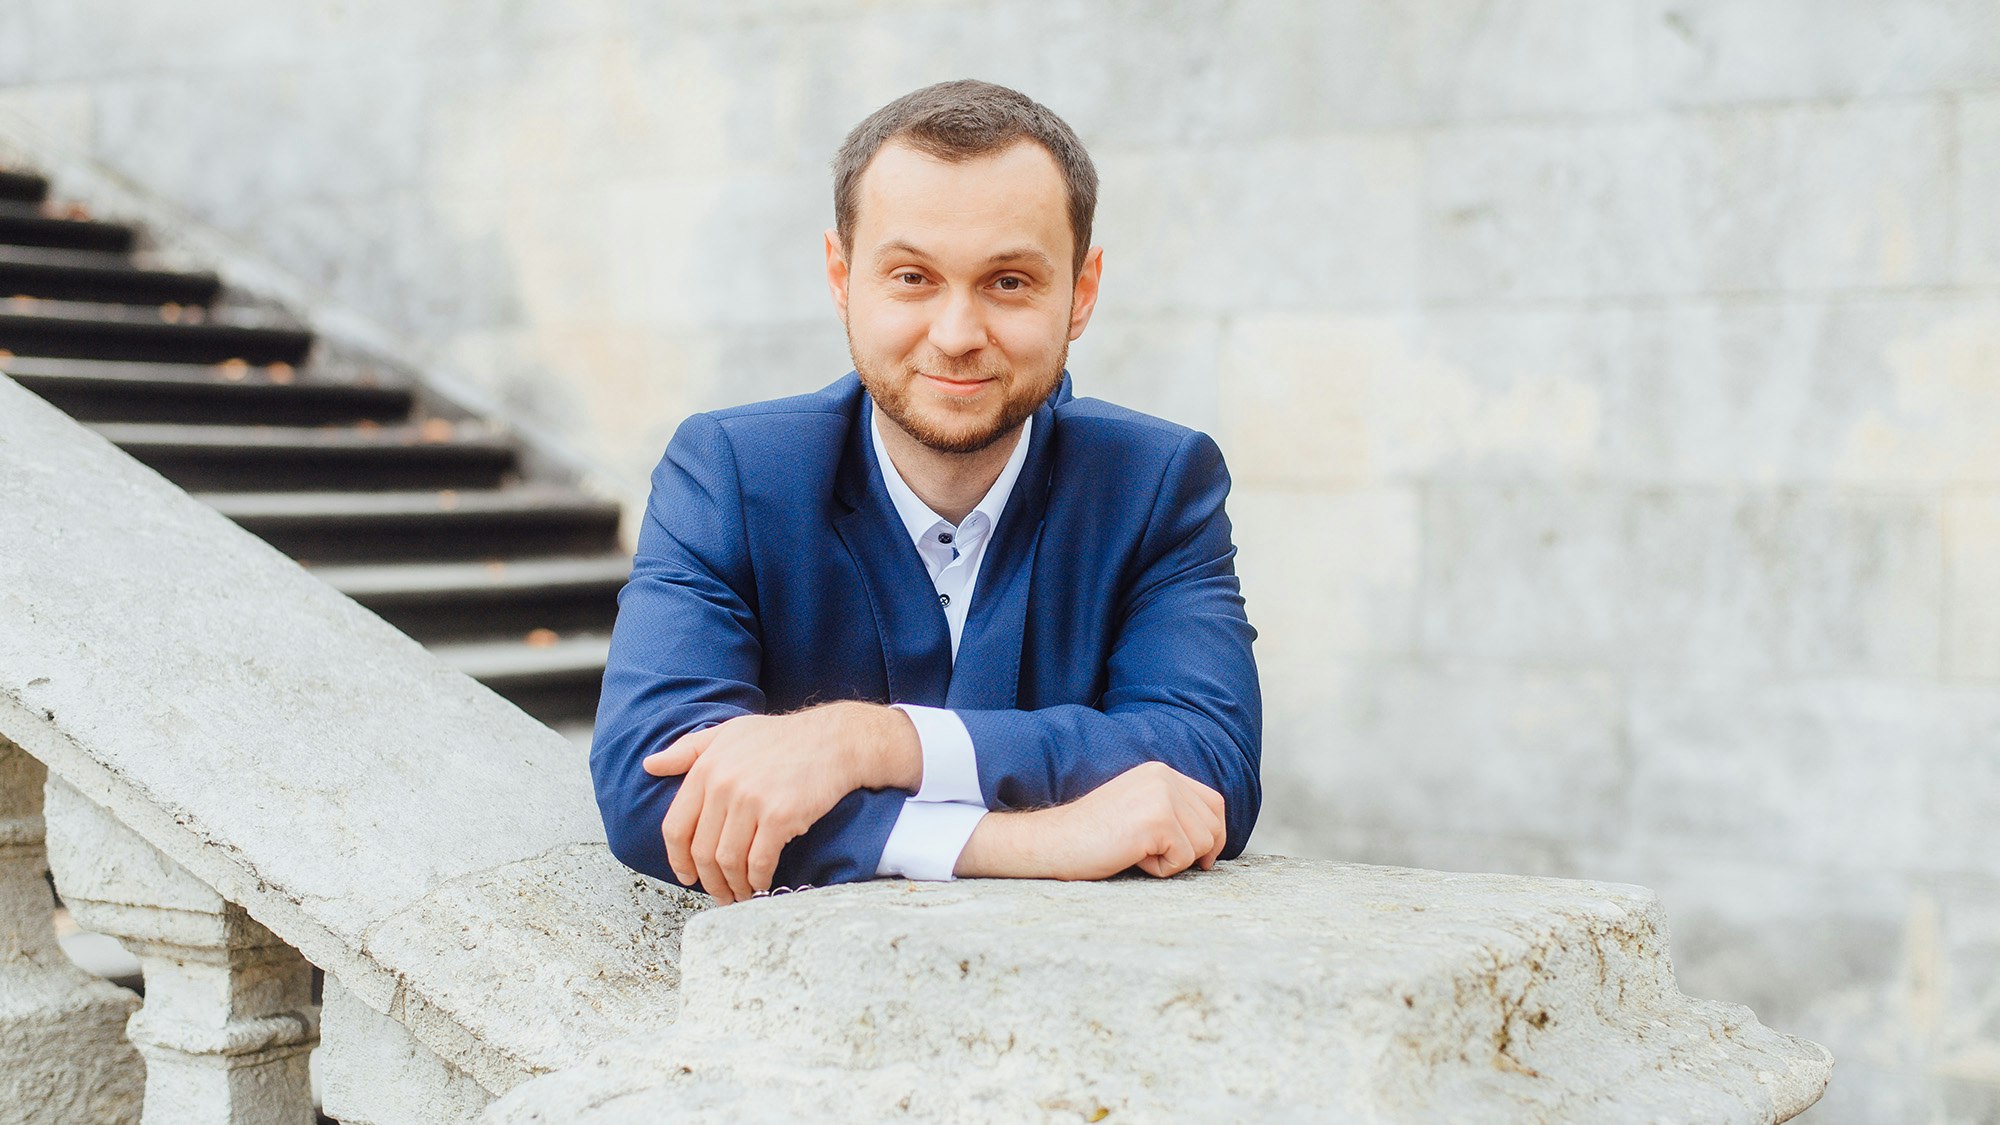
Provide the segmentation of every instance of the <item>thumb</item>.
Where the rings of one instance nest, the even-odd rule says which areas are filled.
[[[713,739],[715,728],[710,727],[683,736],[667,747],[646,757],[641,764],[646,772],[652,776],[667,777],[685,775]]]

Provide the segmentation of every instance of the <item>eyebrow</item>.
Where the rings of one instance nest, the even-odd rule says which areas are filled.
[[[990,266],[1013,262],[1023,262],[1039,267],[1045,271],[1053,271],[1052,261],[1044,252],[1031,246],[1022,246],[1004,250],[990,256],[985,264]],[[906,255],[928,260],[929,256],[924,250],[906,241],[896,240],[884,245],[877,250],[874,257],[878,264],[894,257]]]

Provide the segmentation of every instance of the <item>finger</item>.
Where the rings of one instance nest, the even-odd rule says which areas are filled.
[[[785,844],[789,842],[770,822],[759,823],[755,839],[750,847],[748,861],[749,880],[753,891],[767,891],[773,886],[775,870]]]
[[[687,773],[712,741],[719,727],[707,727],[683,736],[667,747],[648,756],[642,762],[642,768],[650,775],[663,777],[679,776]]]
[[[693,861],[706,891],[720,903],[727,904],[735,900],[732,890],[715,859],[715,847],[727,809],[719,802],[709,801],[704,803],[701,820],[696,828],[691,846]]]
[[[663,821],[662,832],[669,864],[679,881],[684,884],[693,884],[699,871],[692,859],[692,839],[705,802],[705,775],[690,775],[682,782]]]
[[[1166,837],[1166,849],[1158,854],[1160,871],[1156,872],[1163,878],[1186,869],[1195,860],[1196,852],[1176,819]]]
[[[740,901],[750,898],[753,890],[748,868],[748,854],[759,826],[756,812],[742,805],[737,805],[727,810],[727,817],[718,836],[715,848],[716,862],[736,899]]]
[[[1227,844],[1227,825],[1219,807],[1220,797],[1204,786],[1198,786],[1198,792],[1184,807],[1183,825],[1188,829],[1189,838],[1197,853],[1197,862],[1203,870],[1211,869]]]

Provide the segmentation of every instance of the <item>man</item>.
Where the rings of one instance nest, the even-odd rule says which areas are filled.
[[[880,109],[852,131],[835,161],[835,228],[825,234],[826,279],[847,331],[855,372],[817,393],[693,416],[680,427],[656,470],[630,582],[622,590],[590,760],[612,850],[629,867],[733,902],[770,889],[879,876],[1105,878],[1135,866],[1160,878],[1240,854],[1258,814],[1261,702],[1223,504],[1229,480],[1214,442],[1188,429],[1073,394],[1064,361],[1096,306],[1103,251],[1089,245],[1097,176],[1076,135],[1050,111],[1012,90],[973,81],[923,88]]]

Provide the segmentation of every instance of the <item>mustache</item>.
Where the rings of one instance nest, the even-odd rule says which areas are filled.
[[[979,361],[963,362],[947,360],[939,360],[920,364],[905,364],[905,373],[910,376],[926,375],[948,380],[966,382],[1002,378],[1007,372],[1007,367],[1000,363]]]

